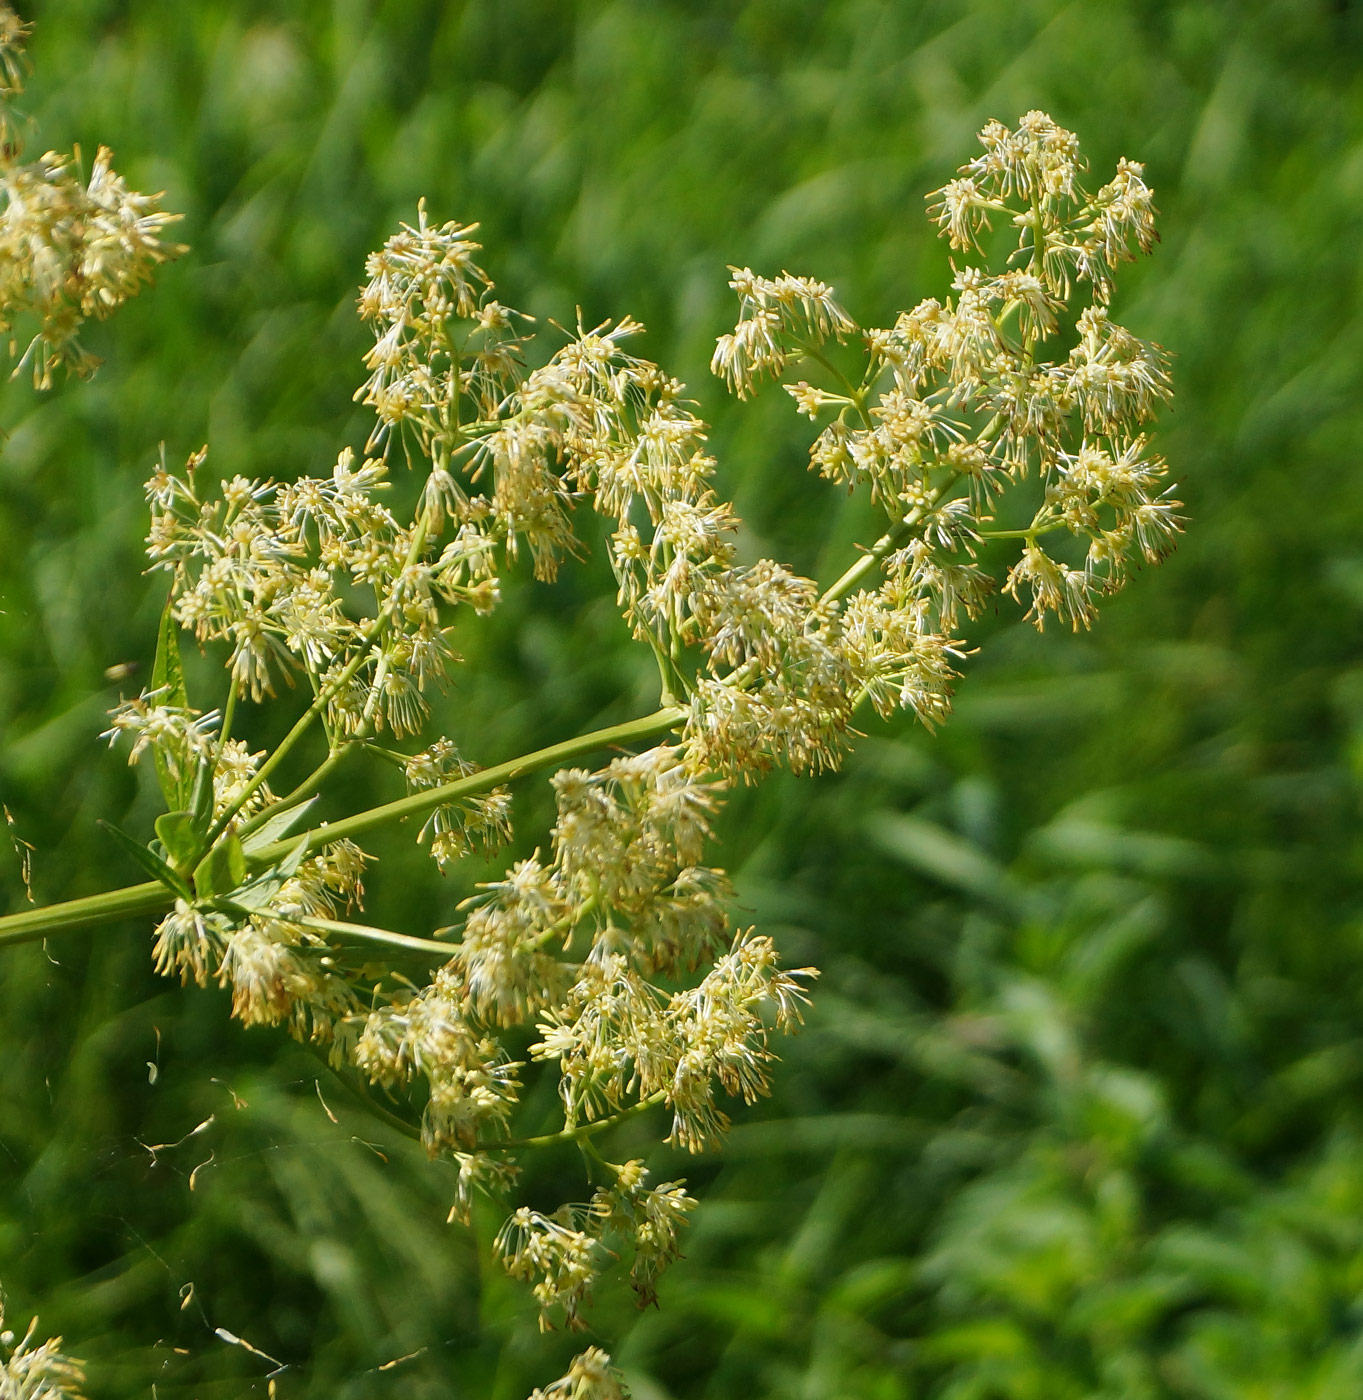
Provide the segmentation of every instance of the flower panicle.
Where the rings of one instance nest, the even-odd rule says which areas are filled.
[[[130,736],[134,761],[152,749],[180,789],[209,770],[214,850],[158,927],[152,956],[162,973],[227,988],[243,1023],[281,1025],[415,1117],[412,1133],[459,1166],[452,1218],[467,1219],[479,1192],[502,1200],[517,1184],[513,1152],[547,1141],[590,1143],[628,1116],[661,1106],[672,1143],[697,1153],[722,1140],[734,1099],[752,1103],[769,1091],[777,1035],[799,1029],[814,969],[783,969],[771,938],[733,925],[733,890],[706,853],[726,790],[779,765],[806,773],[839,766],[862,706],[943,723],[970,653],[969,624],[1006,598],[1037,625],[1093,626],[1103,599],[1174,546],[1183,521],[1148,428],[1173,392],[1167,355],[1112,319],[1113,278],[1155,239],[1152,195],[1134,161],[1092,193],[1076,138],[1042,113],[982,130],[981,150],[928,204],[954,255],[950,287],[878,327],[860,328],[825,282],[731,268],[740,319],[717,344],[712,368],[741,399],[777,379],[814,427],[809,466],[834,487],[866,491],[885,527],[830,585],[740,548],[740,516],[719,487],[707,429],[681,384],[641,354],[633,318],[572,327],[548,356],[532,357],[530,320],[495,298],[473,224],[432,222],[424,207],[369,259],[359,310],[375,335],[358,393],[377,424],[363,452],[341,450],[330,471],[281,483],[237,477],[211,485],[201,451],[179,472],[158,464],[148,484],[150,562],[171,578],[170,620],[227,658],[229,701],[219,716],[155,688],[114,710],[109,737]],[[321,774],[353,750],[399,768],[419,840],[453,879],[513,840],[511,793],[431,724],[433,703],[457,673],[462,624],[493,609],[519,560],[545,582],[583,550],[588,511],[600,518],[623,622],[653,656],[671,737],[641,751],[553,775],[553,828],[454,903],[453,922],[422,939],[345,921],[362,906],[365,853],[318,830],[286,861],[258,870],[261,832],[312,790],[279,798],[268,782],[293,738],[268,757],[228,733],[236,700],[264,703],[297,683],[329,743]],[[512,1210],[495,1243],[507,1271],[533,1286],[544,1325],[578,1326],[600,1270],[627,1253],[640,1302],[652,1302],[694,1202],[679,1181],[650,1186],[642,1163],[609,1164],[610,1177],[584,1205]],[[513,1136],[524,1084],[545,1071],[557,1077],[563,1131],[525,1140]],[[582,1400],[621,1393],[607,1357],[590,1349],[542,1396]],[[403,461],[423,479],[394,490],[393,474]],[[1012,236],[1001,266],[984,253]]]

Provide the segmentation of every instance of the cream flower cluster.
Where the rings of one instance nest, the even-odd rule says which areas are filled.
[[[679,1231],[696,1202],[677,1181],[650,1188],[643,1161],[633,1160],[620,1166],[602,1162],[614,1177],[612,1185],[599,1188],[586,1206],[563,1206],[551,1217],[522,1206],[505,1222],[493,1245],[511,1275],[533,1284],[533,1292],[542,1309],[541,1326],[546,1326],[551,1310],[561,1309],[569,1327],[582,1326],[579,1312],[613,1242],[633,1246],[634,1261],[630,1277],[642,1307],[656,1301],[655,1279],[680,1251]]]
[[[580,1142],[655,1104],[671,1110],[671,1140],[695,1152],[716,1143],[729,1125],[724,1100],[767,1093],[774,1034],[797,1027],[812,970],[782,971],[769,937],[732,927],[727,879],[703,857],[724,788],[779,763],[802,772],[837,765],[862,702],[935,724],[948,715],[967,624],[999,589],[1020,598],[1038,627],[1050,616],[1085,627],[1134,561],[1162,558],[1181,525],[1145,428],[1171,392],[1164,354],[1110,318],[1114,273],[1155,238],[1150,193],[1133,161],[1089,195],[1075,137],[1039,113],[985,127],[982,153],[931,199],[930,213],[960,256],[947,297],[922,301],[883,328],[860,328],[823,282],[733,269],[741,319],[717,344],[713,368],[741,398],[775,378],[817,425],[810,465],[832,483],[866,491],[885,515],[884,533],[826,585],[771,559],[739,560],[736,510],[719,492],[706,430],[678,382],[628,348],[642,328],[629,319],[576,330],[537,364],[530,319],[494,299],[472,225],[430,223],[424,210],[370,258],[359,308],[375,334],[359,394],[378,420],[363,457],[342,450],[330,474],[280,483],[235,478],[212,488],[200,453],[182,474],[158,467],[149,484],[151,561],[172,579],[168,622],[225,652],[229,692],[219,710],[195,711],[169,662],[159,683],[115,712],[111,734],[131,734],[133,760],[151,751],[174,810],[154,851],[178,893],[155,941],[161,970],[232,987],[234,1014],[324,1042],[337,1069],[377,1088],[460,1173],[454,1214],[466,1218],[477,1191],[502,1199],[516,1186],[515,1152],[549,1141]],[[420,836],[443,869],[511,837],[509,776],[477,769],[449,735],[429,733],[429,697],[459,661],[450,638],[459,611],[495,608],[509,562],[524,553],[542,581],[585,548],[574,522],[587,509],[603,518],[622,617],[656,661],[663,709],[631,734],[658,741],[595,770],[565,768],[553,778],[558,817],[541,848],[462,900],[454,924],[425,939],[343,921],[361,901],[362,851],[318,829],[284,855],[277,843],[347,753],[400,766],[410,794],[392,815],[423,814]],[[651,1299],[692,1203],[679,1182],[649,1188],[640,1162],[615,1166],[591,1150],[605,1184],[586,1205],[512,1212],[496,1243],[508,1271],[531,1282],[545,1314],[574,1324],[602,1266],[626,1251],[641,1298]],[[301,677],[313,701],[273,755],[255,754],[229,733],[238,697],[262,701]],[[564,1127],[540,1139],[513,1136],[524,1080],[547,1071],[556,1074]],[[277,798],[268,782],[314,721],[326,739],[325,761],[290,794]],[[545,1396],[615,1395],[606,1360],[590,1351]],[[396,460],[421,472],[419,490],[390,490]]]
[[[34,1344],[38,1318],[32,1318],[23,1336],[16,1340],[15,1334],[6,1328],[3,1301],[0,1297],[0,1395],[18,1400],[83,1400],[85,1377],[84,1363],[61,1352],[62,1338],[58,1336]],[[0,33],[4,22],[0,16]]]
[[[628,1400],[629,1392],[625,1389],[613,1367],[609,1355],[599,1348],[591,1347],[574,1359],[565,1375],[544,1389],[535,1388],[528,1400]]]
[[[46,152],[35,161],[23,162],[20,126],[11,105],[22,90],[26,67],[23,46],[30,30],[8,6],[0,6],[0,331],[17,361],[13,374],[29,369],[36,387],[48,389],[59,366],[84,376],[93,372],[99,361],[81,346],[78,337],[83,321],[107,317],[149,281],[156,266],[185,250],[162,239],[163,230],[181,217],[159,209],[160,196],[134,192],[112,169],[112,153],[101,145],[86,175],[78,149],[70,154]]]
[[[1075,135],[1033,111],[1014,128],[988,123],[979,155],[930,198],[929,213],[959,255],[948,296],[922,301],[884,327],[861,328],[823,281],[731,268],[740,320],[717,344],[712,368],[741,399],[776,379],[817,428],[810,466],[833,484],[866,491],[886,518],[884,531],[830,584],[799,576],[777,559],[739,560],[738,521],[683,385],[628,348],[643,328],[629,318],[574,330],[551,355],[537,355],[531,319],[495,299],[471,225],[430,223],[425,206],[369,259],[359,310],[375,334],[357,396],[377,417],[362,454],[343,448],[329,473],[286,481],[213,480],[202,451],[178,474],[160,464],[148,484],[150,561],[171,579],[150,686],[114,709],[107,737],[130,739],[130,762],[150,758],[168,807],[148,845],[109,829],[158,884],[154,965],[185,982],[230,988],[234,1016],[311,1041],[376,1112],[458,1166],[452,1217],[468,1220],[478,1194],[503,1202],[517,1189],[517,1152],[574,1142],[588,1159],[593,1193],[550,1212],[514,1206],[494,1243],[507,1272],[531,1285],[544,1324],[576,1327],[600,1272],[624,1256],[641,1303],[651,1302],[695,1203],[680,1180],[651,1185],[643,1161],[609,1162],[595,1146],[608,1129],[655,1106],[670,1112],[669,1140],[693,1152],[715,1145],[729,1126],[725,1102],[768,1092],[775,1035],[799,1026],[813,969],[782,970],[771,938],[733,925],[727,877],[704,857],[724,789],[778,764],[805,772],[840,763],[858,707],[910,710],[929,726],[948,715],[967,624],[999,589],[1023,601],[1031,618],[1088,626],[1135,561],[1155,562],[1170,550],[1181,523],[1146,428],[1171,393],[1165,355],[1111,319],[1115,274],[1156,239],[1151,194],[1133,161],[1090,194]],[[623,621],[658,664],[660,711],[483,771],[430,724],[430,698],[460,661],[452,641],[461,613],[493,610],[509,563],[524,553],[544,582],[585,548],[575,523],[586,509],[603,518]],[[161,237],[174,217],[121,181],[101,147],[86,178],[77,153],[24,163],[12,101],[23,90],[25,25],[0,2],[0,330],[37,385],[95,365],[77,338],[84,321],[108,315],[181,249]],[[350,836],[411,816],[442,870],[512,839],[510,780],[567,758],[648,740],[643,750],[553,776],[558,817],[540,848],[461,900],[453,924],[425,937],[358,924],[367,856]],[[337,765],[365,759],[400,769],[408,797],[312,830],[306,816]],[[30,1328],[21,1341],[0,1334],[0,1391],[79,1397],[82,1368]],[[239,701],[268,702],[296,682],[310,701],[271,753],[232,733]],[[626,1393],[605,1352],[591,1347],[534,1400],[618,1400]],[[192,705],[179,655],[180,629],[226,658],[227,693],[213,709]],[[514,1136],[525,1081],[555,1075],[564,1126],[535,1138]],[[325,757],[287,793],[272,783],[320,736]],[[400,461],[421,474],[417,490],[395,489],[389,470]]]

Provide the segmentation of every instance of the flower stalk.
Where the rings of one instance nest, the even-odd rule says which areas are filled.
[[[306,850],[366,834],[381,827],[426,814],[453,799],[470,796],[591,753],[662,736],[682,725],[687,712],[679,707],[671,707],[533,751],[427,791],[416,793],[308,832]],[[164,912],[173,902],[173,895],[160,883],[148,882],[0,916],[0,948],[30,942]],[[248,865],[261,870],[288,854],[297,844],[286,840],[270,844],[248,857]],[[280,807],[302,797],[295,791]]]

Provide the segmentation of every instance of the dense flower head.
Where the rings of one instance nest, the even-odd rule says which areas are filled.
[[[748,396],[760,378],[779,375],[789,360],[814,350],[831,336],[841,339],[856,329],[854,321],[836,301],[833,288],[811,278],[793,276],[785,272],[775,279],[758,276],[749,268],[732,268],[730,286],[740,297],[740,319],[733,332],[720,337],[711,365],[715,373],[724,377],[741,398]]]
[[[541,1309],[540,1326],[547,1331],[559,1317],[572,1329],[585,1326],[579,1313],[598,1277],[611,1258],[632,1255],[631,1280],[642,1307],[656,1301],[656,1278],[680,1253],[680,1231],[697,1203],[678,1181],[650,1187],[648,1170],[640,1159],[617,1165],[599,1160],[612,1181],[597,1188],[589,1204],[564,1206],[549,1216],[524,1206],[515,1211],[499,1231],[494,1247],[511,1276],[533,1283],[533,1292]]]
[[[32,29],[31,25],[25,22],[6,4],[0,7],[0,98],[7,100],[22,92],[27,72],[27,61],[25,51],[25,43]]]
[[[502,786],[487,792],[469,795],[438,806],[429,815],[418,837],[419,842],[429,840],[431,853],[441,869],[476,850],[490,854],[511,838],[510,791]],[[453,741],[443,736],[421,752],[407,759],[404,768],[408,788],[413,791],[429,790],[478,772],[477,766],[461,756]]]

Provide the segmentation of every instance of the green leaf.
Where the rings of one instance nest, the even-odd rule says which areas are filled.
[[[190,900],[193,896],[191,889],[182,876],[150,850],[111,822],[101,820],[97,821],[139,865],[143,870],[183,899]]]
[[[308,851],[308,833],[303,833],[297,839],[283,860],[267,869],[253,879],[234,888],[229,899],[218,901],[228,911],[252,913],[264,910],[274,901],[286,880],[296,873]]]
[[[234,834],[228,834],[217,843],[198,864],[194,872],[194,883],[199,896],[206,898],[224,895],[234,890],[245,881],[247,873],[246,858],[240,839]]]
[[[319,799],[314,797],[304,803],[271,813],[258,829],[251,832],[244,840],[244,848],[248,854],[258,851],[287,835],[313,807]]]
[[[186,811],[173,811],[164,814],[155,821],[156,834],[165,848],[173,865],[179,870],[187,872],[193,869],[201,853],[203,843],[202,834],[198,829],[191,813]]]
[[[152,690],[161,692],[160,703],[183,708],[188,708],[187,691],[178,640],[178,626],[172,614],[172,603],[168,600],[160,620],[157,645],[151,676]],[[176,776],[171,764],[159,746],[153,746],[154,763],[163,798],[169,808],[177,809],[185,806],[184,778]]]
[[[168,600],[160,619],[157,645],[151,677],[153,690],[165,690],[164,700],[168,704],[184,708],[188,706],[188,696],[179,647],[178,636],[179,629],[172,612],[172,602]]]
[[[189,801],[189,810],[194,822],[195,830],[206,837],[211,825],[213,810],[215,764],[207,758],[201,758],[199,763]]]

